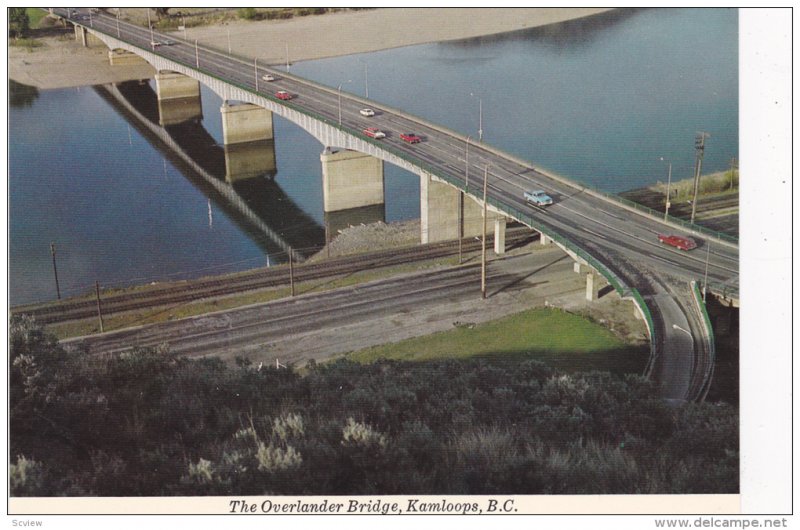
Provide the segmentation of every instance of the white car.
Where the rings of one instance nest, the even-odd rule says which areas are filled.
[[[364,108],[359,111],[362,116],[369,117],[375,116],[375,112],[373,109],[369,108]]]
[[[266,74],[262,76],[262,80],[269,82],[271,82],[275,81],[275,77],[269,74]]]

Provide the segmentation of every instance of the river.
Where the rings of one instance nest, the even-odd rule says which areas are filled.
[[[738,153],[738,12],[734,9],[646,9],[634,10],[507,34],[292,64],[291,72],[357,94],[407,111],[477,138],[480,125],[484,141],[556,172],[613,193],[666,179],[667,160],[672,162],[674,179],[692,176],[695,134],[708,131],[703,172],[723,170]],[[9,113],[9,294],[12,305],[56,299],[51,243],[55,244],[60,296],[90,292],[96,280],[104,286],[122,286],[243,270],[285,260],[275,237],[298,246],[323,245],[325,234],[319,155],[323,146],[305,132],[276,116],[274,150],[278,171],[259,182],[234,186],[247,214],[208,184],[105,96],[101,88],[86,87],[36,92],[12,83]],[[419,184],[416,175],[385,165],[386,203],[380,216],[389,222],[419,217]],[[206,142],[205,153],[218,149],[221,142],[220,98],[208,90],[202,89],[203,120],[190,133],[198,133],[188,143]],[[133,101],[144,107],[151,106],[145,87]],[[270,224],[273,236],[257,227]]]

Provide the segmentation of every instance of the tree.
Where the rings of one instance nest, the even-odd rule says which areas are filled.
[[[30,20],[26,8],[9,8],[9,35],[16,38],[24,36],[30,30]]]
[[[169,17],[169,15],[168,11],[172,8],[166,7],[162,7],[158,8],[154,8],[155,12],[156,15],[158,19],[161,19],[165,17]]]

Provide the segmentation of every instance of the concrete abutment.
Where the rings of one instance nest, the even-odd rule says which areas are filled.
[[[420,199],[421,243],[431,243],[449,240],[458,239],[461,234],[465,237],[477,237],[483,235],[483,205],[471,197],[463,194],[461,190],[435,179],[427,173],[423,173],[420,177]],[[492,235],[498,230],[499,237],[495,238],[495,253],[502,254],[505,250],[505,238],[506,218],[493,211],[487,211],[487,236]],[[459,213],[463,211],[463,234],[459,233]]]
[[[274,139],[273,120],[272,113],[263,107],[252,104],[242,104],[230,105],[226,100],[221,107],[223,135],[223,141],[225,145]]]
[[[382,160],[357,151],[345,150],[333,150],[327,147],[320,155],[322,170],[324,213],[334,212],[384,204],[384,169]]]

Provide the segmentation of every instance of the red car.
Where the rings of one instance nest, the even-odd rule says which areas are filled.
[[[415,134],[413,133],[404,133],[400,134],[401,139],[409,143],[414,144],[419,143],[421,142],[421,138]]]
[[[685,250],[686,251],[691,250],[697,247],[697,243],[693,239],[689,237],[684,237],[676,235],[669,235],[659,234],[658,237],[659,241],[662,243],[673,246],[681,250]]]
[[[280,90],[275,93],[275,95],[278,99],[285,100],[291,100],[294,96],[286,91]]]
[[[377,128],[371,127],[363,130],[363,132],[366,136],[377,139],[381,139],[386,137],[385,133]]]

